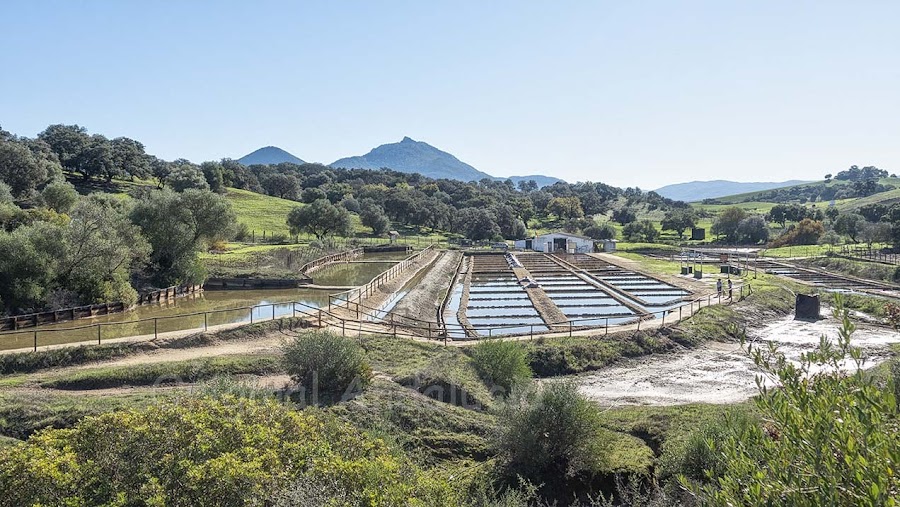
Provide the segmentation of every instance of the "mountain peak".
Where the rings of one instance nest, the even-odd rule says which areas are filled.
[[[280,148],[273,146],[267,146],[256,150],[236,160],[243,165],[270,165],[284,163],[305,164],[303,160]]]
[[[330,165],[337,168],[378,170],[385,167],[403,173],[418,173],[434,179],[448,179],[464,181],[479,181],[485,178],[496,180],[511,179],[515,182],[533,179],[541,186],[549,185],[561,180],[555,178],[535,175],[526,177],[495,178],[461,161],[451,154],[443,151],[425,142],[415,140],[405,135],[400,142],[381,145],[364,155],[339,159]]]

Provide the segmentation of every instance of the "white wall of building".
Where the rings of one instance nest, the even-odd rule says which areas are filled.
[[[549,233],[536,236],[532,245],[534,251],[549,253],[556,251],[562,252],[571,251],[578,253],[589,253],[594,251],[594,241],[588,238],[566,233]],[[562,241],[565,241],[565,247],[562,246]],[[524,241],[522,241],[522,246],[524,249]]]

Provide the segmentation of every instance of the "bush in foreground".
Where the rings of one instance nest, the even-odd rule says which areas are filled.
[[[526,351],[522,345],[513,341],[485,340],[480,342],[473,348],[472,355],[477,370],[484,380],[495,388],[500,387],[506,393],[515,386],[523,383],[533,375],[529,366]]]
[[[353,339],[321,331],[310,331],[299,335],[288,341],[282,346],[284,366],[294,381],[304,388],[306,400],[314,404],[320,401],[335,401],[344,395],[368,386],[372,378],[372,370],[365,357],[365,353],[361,346]]]
[[[448,484],[426,476],[423,472],[391,452],[380,440],[375,440],[317,411],[297,412],[278,405],[228,397],[220,399],[189,397],[177,401],[162,403],[140,410],[116,412],[84,419],[71,430],[47,430],[32,437],[27,443],[0,449],[0,506],[43,505],[150,505],[183,506],[206,505],[229,506],[271,505],[291,500],[284,505],[386,506],[456,505]],[[299,484],[315,503],[302,504],[284,496],[298,492]]]
[[[599,423],[599,408],[579,393],[576,384],[569,382],[554,382],[513,391],[499,415],[499,429],[496,439],[496,445],[506,462],[509,476],[519,476],[539,484],[563,485],[566,479],[585,478],[601,468],[607,453],[607,443],[603,437],[604,432]]]

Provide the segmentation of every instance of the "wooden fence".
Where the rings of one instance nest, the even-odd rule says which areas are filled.
[[[7,317],[0,320],[0,331],[15,330],[34,327],[41,325],[59,322],[69,321],[125,311],[128,308],[121,302],[111,303],[93,305],[50,311]]]
[[[324,256],[311,261],[303,265],[299,270],[300,273],[307,275],[312,271],[330,263],[348,261],[362,255],[364,251],[363,248],[356,248],[354,249]]]
[[[186,286],[171,286],[166,288],[153,291],[139,296],[138,303],[140,305],[167,301],[175,298],[202,291],[204,287],[201,285],[190,285]]]
[[[123,312],[131,308],[121,301],[101,304],[89,305],[64,309],[0,318],[0,331],[16,330],[60,322],[70,321]],[[137,305],[163,302],[186,295],[202,291],[202,286],[197,285],[189,286],[173,286],[158,290],[139,296]]]

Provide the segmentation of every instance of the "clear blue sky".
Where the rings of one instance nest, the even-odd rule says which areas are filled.
[[[306,160],[327,163],[409,136],[450,152],[479,169],[499,176],[534,173],[653,189],[668,183],[698,179],[757,181],[818,178],[856,163],[900,171],[900,2],[738,1],[677,2],[369,1],[304,2],[35,0],[5,3],[0,11],[0,64],[0,126],[29,137],[52,123],[77,123],[107,136],[132,136],[161,158],[185,157],[195,161],[241,156],[264,145],[277,145]]]

